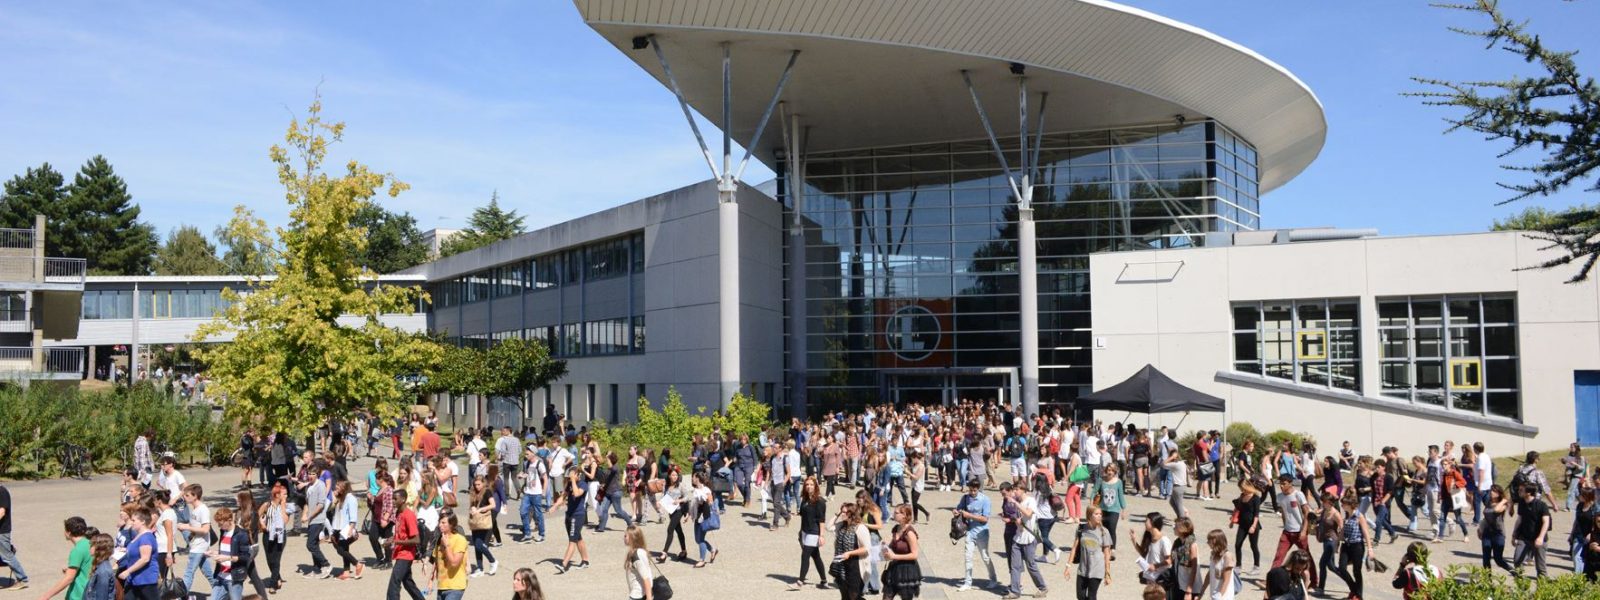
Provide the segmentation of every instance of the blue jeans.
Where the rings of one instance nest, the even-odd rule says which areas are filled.
[[[601,499],[597,507],[597,511],[599,519],[597,525],[598,530],[605,530],[609,516],[613,513],[624,520],[625,524],[630,527],[633,525],[633,519],[623,508],[622,494],[620,490],[611,492]]]
[[[242,600],[243,594],[243,582],[230,580],[222,581],[215,581],[212,589],[211,600]]]
[[[963,585],[970,586],[973,578],[973,554],[978,554],[988,571],[989,579],[993,582],[998,583],[998,577],[988,548],[990,535],[988,528],[969,530],[965,540],[965,552]]]
[[[1575,540],[1570,543],[1571,555],[1573,559],[1575,573],[1585,573],[1584,548],[1583,540]],[[1574,487],[1577,487],[1575,483]]]
[[[212,561],[203,554],[195,553],[189,553],[187,558],[183,580],[186,588],[192,592],[196,570],[199,569],[201,574],[211,586],[214,591],[220,585],[212,574],[214,565]]]
[[[537,528],[537,537],[542,540],[545,536],[545,522],[546,500],[543,495],[524,494],[521,501],[520,509],[522,538],[528,540],[531,536],[529,526],[531,516]]]
[[[957,489],[965,490],[969,476],[968,465],[968,459],[957,459],[956,464],[959,480],[957,483]]]
[[[1377,538],[1384,532],[1388,532],[1391,538],[1397,537],[1396,531],[1392,524],[1389,503],[1384,503],[1374,507],[1374,511],[1376,516],[1376,524],[1374,530],[1374,543],[1378,542]]]
[[[446,590],[442,589],[438,591],[437,596],[438,600],[462,600],[465,590]]]
[[[707,540],[707,531],[698,526],[694,526],[695,534],[695,542],[697,546],[701,563],[706,561],[710,553],[716,550]]]
[[[1171,494],[1172,486],[1172,479],[1170,470],[1163,468],[1159,470],[1159,483],[1160,495],[1165,498]]]
[[[16,582],[25,582],[29,581],[22,565],[16,555],[16,550],[11,541],[11,533],[0,534],[0,563],[10,568],[12,572],[13,578]]]
[[[1040,557],[1057,549],[1056,545],[1051,542],[1049,538],[1054,525],[1056,523],[1055,519],[1038,519],[1037,524],[1039,531],[1038,541],[1041,546]]]

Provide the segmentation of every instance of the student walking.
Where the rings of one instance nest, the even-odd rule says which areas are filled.
[[[490,550],[489,539],[494,529],[494,515],[499,508],[494,493],[490,488],[492,479],[485,477],[479,477],[472,480],[468,514],[468,520],[475,562],[471,576],[476,577],[486,574],[493,576],[498,571],[498,563]],[[490,562],[486,572],[483,563],[486,556]]]
[[[693,489],[683,479],[679,470],[674,466],[668,470],[659,509],[670,516],[662,551],[656,559],[658,564],[666,562],[673,539],[676,537],[679,547],[679,552],[676,558],[680,561],[687,560],[686,545],[687,541],[683,528],[683,521],[687,514]]]
[[[336,553],[342,559],[342,572],[338,575],[339,580],[361,579],[364,567],[350,550],[358,535],[359,513],[359,500],[351,490],[349,482],[339,481],[334,484],[334,498],[330,504],[333,514],[329,534]]]
[[[1506,533],[1505,520],[1510,508],[1510,503],[1505,490],[1500,485],[1493,485],[1489,489],[1486,499],[1483,503],[1482,516],[1478,529],[1482,552],[1482,567],[1488,569],[1492,563],[1508,571],[1513,569],[1504,556]]]
[[[883,597],[889,600],[912,600],[919,597],[922,574],[918,561],[920,554],[920,540],[915,527],[915,509],[912,504],[901,503],[894,511],[895,528],[891,540],[884,548],[884,557],[889,563],[884,572]]]
[[[628,585],[628,599],[633,600],[651,600],[653,596],[653,586],[655,575],[653,571],[643,532],[638,525],[628,527],[624,534],[624,539],[626,546],[623,569]]]
[[[387,589],[386,600],[399,600],[403,588],[411,600],[425,600],[425,597],[414,581],[411,565],[417,559],[420,535],[417,517],[408,501],[408,492],[402,488],[394,491],[395,502],[398,510],[395,521],[394,533],[389,554],[393,562]]]
[[[266,558],[273,592],[281,591],[283,580],[281,569],[281,558],[286,545],[288,530],[293,522],[290,512],[291,506],[288,501],[287,487],[282,479],[274,481],[268,504],[262,508],[259,521],[262,532],[262,545],[265,549]]]
[[[255,502],[252,491],[240,491],[235,494],[235,504],[236,508],[233,512],[233,520],[237,527],[242,530],[246,536],[250,551],[247,557],[245,574],[257,595],[266,598],[270,593],[255,566],[255,558],[260,552],[261,534],[260,511]]]
[[[864,592],[860,561],[869,551],[862,541],[868,536],[859,518],[859,506],[854,503],[846,503],[841,506],[832,526],[835,536],[834,552],[829,572],[833,577],[840,592],[840,600],[861,600]]]
[[[468,542],[460,532],[458,517],[453,512],[442,516],[439,524],[441,536],[433,557],[435,563],[436,585],[439,600],[461,600],[467,588],[468,578],[465,557]]]
[[[693,474],[693,494],[691,502],[691,513],[696,515],[695,532],[695,539],[699,552],[700,561],[695,564],[694,568],[702,568],[714,562],[719,552],[708,540],[709,533],[720,528],[720,515],[715,505],[708,483],[708,475],[703,471]]]
[[[1262,496],[1250,479],[1244,479],[1239,482],[1240,494],[1233,502],[1234,509],[1230,520],[1236,526],[1234,548],[1234,554],[1242,567],[1243,558],[1242,551],[1245,541],[1249,542],[1253,558],[1252,574],[1260,568],[1260,552],[1259,548],[1260,526],[1260,511],[1262,503]]]
[[[92,559],[89,540],[87,534],[89,528],[83,518],[75,516],[66,519],[64,523],[64,537],[71,548],[67,560],[66,567],[62,569],[62,577],[40,597],[48,599],[65,591],[67,600],[81,600],[87,588],[92,568]]]
[[[1108,566],[1114,551],[1111,541],[1115,537],[1105,525],[1103,510],[1097,506],[1090,506],[1084,522],[1078,529],[1065,571],[1065,576],[1071,579],[1076,567],[1076,599],[1081,600],[1097,600],[1099,587],[1111,584],[1111,573]]]
[[[996,587],[1000,584],[988,549],[990,535],[988,525],[991,512],[991,502],[981,489],[982,479],[977,476],[967,480],[967,494],[960,499],[954,512],[956,517],[961,518],[966,526],[963,582],[955,589],[962,592],[973,588],[973,558],[976,553],[988,570],[989,582],[985,587]]]
[[[237,525],[234,512],[227,507],[217,509],[214,518],[217,526],[216,545],[208,551],[208,556],[214,564],[212,600],[242,600],[244,591],[243,586],[251,569],[252,546],[248,532]]]
[[[1025,568],[1041,597],[1048,595],[1048,586],[1038,568],[1035,546],[1038,542],[1035,502],[1024,494],[1022,488],[1008,482],[1001,485],[1001,491],[1004,501],[1002,513],[1006,526],[1004,534],[1007,546],[1010,575],[1009,593],[1003,598],[1014,599],[1021,597],[1022,583],[1022,574]]]
[[[369,531],[365,532],[369,540],[375,559],[375,566],[379,568],[387,568],[392,560],[387,551],[387,542],[392,536],[395,518],[397,513],[394,498],[394,479],[386,470],[378,472],[376,491],[369,491],[368,497],[370,521]]]
[[[306,547],[312,561],[310,573],[305,574],[307,578],[319,579],[331,576],[331,562],[323,555],[320,545],[329,525],[328,516],[328,508],[332,499],[331,476],[323,459],[313,459],[311,473],[313,478],[305,488],[305,509],[300,518],[301,524],[305,529]]]
[[[90,547],[92,568],[88,587],[84,596],[84,600],[117,600],[116,569],[113,564],[112,558],[115,550],[115,543],[111,535],[98,533],[90,537]]]
[[[1520,569],[1525,561],[1530,557],[1534,560],[1536,576],[1543,578],[1546,574],[1546,550],[1545,546],[1552,523],[1552,519],[1549,506],[1543,500],[1540,488],[1533,484],[1524,484],[1521,491],[1522,503],[1517,509],[1518,521],[1514,536],[1520,544],[1517,548],[1513,562],[1514,569]]]
[[[563,556],[561,564],[557,566],[557,574],[564,574],[571,568],[587,568],[589,562],[587,548],[582,536],[586,524],[587,510],[585,506],[587,499],[587,490],[582,481],[582,472],[578,469],[567,470],[564,492],[556,499],[551,508],[553,510],[566,504],[564,523],[568,537],[568,543]],[[574,552],[580,556],[581,562],[574,567],[571,562]]]
[[[1359,511],[1358,499],[1347,496],[1341,502],[1344,509],[1343,521],[1339,531],[1339,552],[1337,566],[1335,572],[1347,585],[1352,598],[1363,598],[1365,560],[1371,551],[1373,535],[1364,517]]]
[[[1302,491],[1295,489],[1295,479],[1289,474],[1280,474],[1278,478],[1278,489],[1276,497],[1277,508],[1283,518],[1283,528],[1272,565],[1274,569],[1281,566],[1288,551],[1292,548],[1297,548],[1307,556],[1311,556],[1304,529],[1309,517],[1309,510],[1306,504],[1306,499]],[[1319,580],[1313,569],[1310,573],[1310,584],[1315,589]]]
[[[550,485],[547,459],[548,453],[546,449],[530,445],[525,453],[522,493],[519,513],[521,518],[521,543],[542,543],[545,538],[545,515],[547,504],[546,489]],[[530,518],[536,529],[530,530]]]
[[[118,566],[118,578],[122,581],[126,597],[135,600],[159,600],[157,592],[157,584],[160,579],[160,570],[156,562],[157,549],[156,538],[151,528],[154,523],[154,517],[145,507],[133,510],[131,523],[134,527],[135,537],[128,545],[127,550]]]
[[[802,485],[800,503],[798,511],[801,521],[798,536],[801,550],[799,578],[790,584],[789,589],[798,590],[805,586],[811,565],[815,565],[819,579],[818,589],[825,589],[827,576],[820,556],[821,532],[822,521],[826,518],[826,502],[821,493],[820,486],[814,476],[805,479]]]
[[[177,525],[177,529],[189,535],[188,553],[183,580],[187,590],[194,591],[193,582],[197,571],[205,578],[212,589],[218,588],[218,582],[213,573],[213,564],[207,554],[210,548],[212,517],[210,509],[203,503],[203,488],[198,484],[192,483],[185,486],[183,494],[183,501],[189,508],[189,517],[187,521]]]

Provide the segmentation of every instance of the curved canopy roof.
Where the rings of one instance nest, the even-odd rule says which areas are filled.
[[[979,138],[985,136],[959,72],[969,70],[999,135],[1015,135],[1019,129],[1015,80],[1006,63],[1026,64],[1030,92],[1050,91],[1046,130],[1061,131],[1173,121],[1175,116],[1216,118],[1256,146],[1260,157],[1260,187],[1264,192],[1287,182],[1309,165],[1323,145],[1327,128],[1321,104],[1309,89],[1289,72],[1254,52],[1205,31],[1143,11],[1101,0],[574,0],[589,25],[660,81],[666,80],[652,50],[632,48],[635,36],[655,34],[691,107],[716,123],[721,117],[721,42],[733,43],[733,137],[742,143],[752,134],[791,50],[802,51],[782,98],[810,129],[807,150],[822,151]],[[770,165],[781,139],[777,127],[769,127],[754,151]]]

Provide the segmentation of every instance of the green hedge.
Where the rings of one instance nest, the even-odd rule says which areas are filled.
[[[690,464],[693,436],[707,436],[717,428],[726,433],[751,435],[752,439],[772,424],[770,420],[771,407],[742,394],[735,394],[726,411],[713,411],[709,415],[703,406],[691,413],[676,390],[669,387],[666,400],[659,411],[652,408],[649,399],[641,397],[638,402],[638,421],[633,424],[604,426],[597,426],[590,431],[603,450],[617,452],[619,458],[625,458],[629,446],[652,449],[658,452],[663,448],[671,448],[675,462],[686,467]]]
[[[113,470],[128,467],[135,438],[146,429],[155,431],[154,443],[164,444],[181,458],[203,459],[208,447],[212,449],[213,458],[225,458],[237,444],[237,429],[213,419],[211,409],[204,407],[189,408],[181,406],[147,382],[130,388],[122,388],[109,392],[82,392],[74,386],[34,385],[25,390],[14,387],[0,388],[0,447],[0,477],[35,477],[60,475],[55,460],[60,450],[68,443],[88,449],[95,470]],[[46,463],[40,471],[39,456]]]
[[[1255,464],[1259,465],[1262,458],[1272,449],[1281,447],[1284,442],[1291,442],[1297,453],[1303,442],[1309,441],[1315,446],[1317,441],[1308,434],[1277,430],[1264,434],[1260,433],[1251,423],[1241,421],[1230,423],[1225,432],[1225,440],[1230,447],[1235,450],[1242,448],[1247,440],[1255,442],[1255,451],[1251,454]],[[1192,459],[1191,449],[1200,431],[1195,430],[1182,434],[1178,440],[1180,452],[1187,459]],[[1231,457],[1225,458],[1231,465]]]
[[[1540,600],[1600,600],[1600,585],[1589,584],[1581,573],[1570,573],[1551,578],[1533,579],[1512,576],[1480,567],[1453,565],[1447,569],[1447,577],[1427,583],[1415,597],[1431,600],[1473,600],[1496,599]]]

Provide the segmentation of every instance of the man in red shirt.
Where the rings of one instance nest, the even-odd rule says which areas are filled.
[[[397,489],[393,491],[394,504],[401,509],[395,519],[393,539],[393,549],[391,553],[393,563],[387,593],[386,600],[400,600],[400,591],[403,587],[412,600],[426,600],[424,595],[413,580],[411,568],[412,562],[416,560],[417,548],[419,541],[419,529],[415,512],[407,506],[407,490]]]
[[[435,426],[427,426],[427,429],[418,438],[417,450],[421,453],[425,461],[430,461],[439,454],[441,441],[439,436],[435,430]]]

